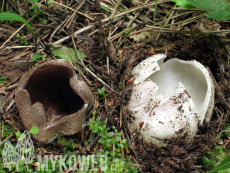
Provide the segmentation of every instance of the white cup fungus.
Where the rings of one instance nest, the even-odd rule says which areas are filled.
[[[210,121],[214,104],[214,85],[211,77],[207,69],[203,65],[196,61],[185,61],[175,58],[164,62],[166,55],[162,54],[158,54],[148,58],[141,62],[132,70],[132,74],[135,79],[132,93],[128,105],[128,109],[130,110],[132,118],[131,129],[139,131],[144,141],[153,143],[160,147],[168,145],[165,139],[170,139],[179,135],[186,135],[186,140],[192,140],[198,129],[198,124],[203,124],[204,121]]]

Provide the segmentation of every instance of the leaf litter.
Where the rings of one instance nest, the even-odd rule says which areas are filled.
[[[69,7],[55,2],[47,7],[44,3],[40,7],[47,16],[48,25],[35,25],[37,21],[31,20],[37,38],[38,50],[35,50],[31,33],[24,27],[17,31],[22,24],[17,22],[5,22],[3,26],[5,30],[0,32],[6,35],[0,39],[0,45],[5,45],[0,48],[1,64],[1,76],[5,76],[7,82],[6,87],[16,84],[23,73],[45,61],[35,60],[26,55],[37,54],[42,55],[47,54],[46,61],[59,57],[71,61],[76,68],[80,72],[83,79],[88,80],[92,91],[96,94],[100,88],[104,87],[108,94],[104,103],[97,100],[93,110],[98,109],[98,114],[107,120],[109,126],[114,125],[119,131],[123,130],[133,149],[127,154],[135,165],[143,172],[197,172],[201,167],[201,156],[211,148],[218,145],[215,136],[224,128],[227,121],[229,105],[228,101],[230,88],[230,69],[227,63],[229,57],[218,36],[204,36],[214,31],[225,40],[226,45],[229,41],[228,37],[229,23],[216,21],[203,18],[204,11],[192,11],[186,12],[182,9],[174,7],[173,2],[159,1],[156,16],[155,26],[153,21],[155,2],[130,1],[133,3],[122,1],[116,8],[116,2],[107,0],[94,2],[86,1],[80,5],[75,2],[70,2]],[[216,81],[216,95],[214,116],[210,124],[199,127],[199,131],[194,140],[189,143],[185,142],[183,137],[170,141],[168,147],[158,149],[154,144],[145,143],[138,139],[137,135],[132,135],[127,127],[127,123],[129,119],[128,113],[124,112],[124,108],[129,98],[130,92],[130,71],[139,62],[154,53],[165,53],[166,48],[168,58],[176,57],[186,60],[195,59],[210,69]],[[61,137],[64,141],[72,138],[77,147],[75,153],[84,154],[92,154],[99,147],[96,142],[90,145],[84,144],[89,138],[96,139],[95,135],[91,137],[89,128],[85,127],[81,133],[68,137]],[[13,127],[12,121],[17,122],[17,126],[21,131],[25,130],[16,109],[13,96],[14,88],[8,90],[8,94],[4,104],[2,118]],[[48,145],[43,145],[34,140],[36,154],[44,153],[63,154],[63,146],[56,140]],[[17,47],[20,39],[13,37],[10,41],[6,41],[14,31],[26,36],[22,39],[28,40],[30,47]],[[66,21],[67,16],[72,16],[72,20]],[[222,141],[226,142],[225,136]],[[91,113],[87,117],[92,117]],[[114,15],[111,17],[112,11]],[[27,49],[26,54],[23,53]]]

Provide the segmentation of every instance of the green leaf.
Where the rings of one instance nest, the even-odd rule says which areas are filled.
[[[108,137],[113,137],[114,136],[114,132],[109,132],[108,135]]]
[[[21,134],[21,133],[22,132],[18,131],[14,134],[16,134],[17,138],[20,138]]]
[[[65,146],[69,146],[75,141],[73,139],[69,139],[65,141]]]
[[[113,141],[112,140],[111,138],[107,138],[106,141],[107,144],[109,144]]]
[[[105,139],[103,139],[102,137],[97,141],[102,144],[105,143]]]
[[[189,0],[171,0],[181,7],[186,9],[190,9],[194,7],[187,1]]]
[[[76,59],[78,60],[79,58],[76,52],[76,50],[68,47],[57,44],[46,44],[46,45],[45,49],[52,52],[54,56],[57,56],[68,61],[74,62],[75,58]],[[81,58],[83,59],[87,56],[82,52],[81,53],[78,49],[78,53]]]
[[[37,127],[36,126],[32,126],[32,127],[29,132],[29,133],[33,134],[37,134],[39,131]]]
[[[101,137],[106,138],[107,138],[107,131],[103,131],[100,133]]]
[[[208,18],[211,18],[217,20],[228,20],[230,17],[230,5],[229,3],[228,5],[226,0],[193,0],[187,0],[190,4],[196,7],[201,9],[206,10],[213,11],[209,13],[207,13],[204,15]]]
[[[7,77],[2,77],[0,74],[0,84],[4,84],[6,81],[5,82],[6,78]]]
[[[211,170],[206,173],[215,173],[215,172],[223,170],[228,169],[230,168],[230,156],[227,156],[221,163]]]
[[[25,46],[29,44],[28,43],[26,40],[20,40],[19,43],[20,44]]]
[[[48,6],[49,5],[53,3],[52,1],[47,1]]]
[[[19,21],[24,23],[29,29],[33,36],[35,43],[36,45],[36,37],[34,33],[33,28],[31,26],[25,19],[18,15],[13,13],[3,12],[1,13],[0,14],[0,20],[5,20],[9,21],[7,20],[14,21]]]
[[[24,137],[25,139],[25,134],[23,132],[18,139],[19,141],[23,139]]]
[[[127,143],[127,139],[123,139],[121,140],[122,144],[126,144]]]
[[[105,87],[100,88],[102,89],[98,89],[98,94],[103,96],[105,97],[109,96],[108,95],[105,90]]]
[[[121,138],[120,136],[116,136],[115,138],[115,142],[119,142]]]
[[[225,8],[224,10],[218,10],[208,13],[207,13],[204,15],[208,18],[211,18],[217,20],[228,20],[230,17],[229,18],[230,14],[230,4],[228,4]]]
[[[187,0],[188,2],[189,3],[194,6],[201,9],[206,10],[214,11],[217,10],[224,10],[227,4],[227,1],[225,0]]]
[[[31,146],[30,148],[27,148],[23,151],[26,153],[30,153],[32,150]]]
[[[128,30],[124,32],[121,34],[129,36],[129,34],[131,31],[132,30]]]
[[[34,59],[40,59],[41,57],[41,56],[37,54],[33,54],[32,57],[32,59],[36,60]]]
[[[98,94],[103,95],[105,91],[105,88],[103,87],[100,89],[98,89]]]

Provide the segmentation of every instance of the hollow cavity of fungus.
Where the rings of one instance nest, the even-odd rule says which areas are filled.
[[[66,135],[71,135],[75,134],[81,130],[86,112],[92,107],[94,101],[94,97],[91,91],[87,85],[76,73],[70,63],[65,60],[60,59],[49,61],[34,68],[23,75],[16,90],[16,105],[19,110],[19,114],[26,129],[30,130],[34,124],[36,127],[37,125],[39,132],[33,136],[38,140],[45,143],[50,142],[61,132]]]
[[[128,105],[128,109],[130,110],[132,118],[131,129],[139,131],[141,137],[144,141],[153,143],[160,147],[168,145],[165,139],[171,139],[171,138],[186,134],[186,140],[190,141],[194,136],[198,129],[198,124],[203,124],[204,121],[210,121],[214,104],[214,87],[213,82],[207,69],[203,65],[196,61],[185,61],[177,59],[170,59],[164,63],[164,59],[166,56],[162,54],[158,54],[146,59],[140,63],[132,70],[132,74],[135,78],[134,83],[133,90],[131,94],[131,98]]]

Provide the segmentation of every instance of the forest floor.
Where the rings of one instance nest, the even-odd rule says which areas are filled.
[[[94,1],[88,0],[66,2],[64,0],[59,3],[55,1],[48,5],[42,1],[29,3],[28,10],[26,3],[6,2],[4,11],[14,12],[23,16],[32,26],[36,35],[38,48],[36,49],[33,38],[27,27],[20,22],[12,21],[0,21],[0,50],[1,82],[0,89],[2,141],[0,145],[2,152],[4,144],[8,139],[13,145],[17,144],[16,132],[26,130],[22,122],[15,104],[15,90],[22,75],[26,72],[42,63],[58,58],[68,59],[66,55],[54,54],[48,45],[61,45],[78,50],[86,55],[82,63],[76,59],[71,63],[82,71],[81,76],[87,82],[95,97],[94,107],[87,117],[86,122],[91,118],[95,120],[99,117],[106,122],[106,127],[111,127],[110,132],[114,129],[121,134],[121,138],[126,139],[131,148],[125,150],[121,149],[122,157],[129,158],[129,164],[141,172],[196,172],[209,170],[220,161],[220,153],[227,153],[230,148],[230,137],[225,132],[218,136],[222,130],[228,128],[230,104],[228,100],[230,96],[230,68],[228,63],[230,56],[230,42],[229,35],[230,21],[218,21],[204,17],[205,11],[195,9],[186,10],[177,6],[171,1],[158,1],[155,21],[154,16],[155,2],[129,1],[115,2],[111,0]],[[167,147],[159,148],[152,144],[143,142],[132,135],[127,125],[127,115],[124,111],[128,101],[128,96],[132,81],[130,73],[133,67],[146,58],[159,53],[167,54],[167,60],[175,57],[184,60],[196,60],[211,70],[215,86],[215,101],[212,119],[209,123],[199,126],[199,131],[192,141],[188,143],[181,137],[169,141]],[[62,136],[47,145],[33,139],[35,150],[34,162],[30,166],[31,170],[35,170],[36,156],[49,154],[56,155],[65,155],[67,151],[79,155],[91,155],[104,148],[103,144],[97,141],[99,136],[91,134],[92,129],[87,126],[74,136]],[[97,91],[105,86],[105,93],[109,94],[102,100],[98,100],[101,96]],[[132,171],[126,165],[122,171]],[[71,141],[71,144],[66,144],[65,141]],[[71,172],[69,167],[65,172]],[[208,162],[205,166],[204,159]],[[218,152],[215,148],[221,148]],[[32,54],[37,54],[36,58]],[[1,169],[6,171],[6,167]],[[102,172],[99,168],[97,172]],[[85,68],[92,72],[91,74]],[[119,170],[110,170],[115,172]]]

